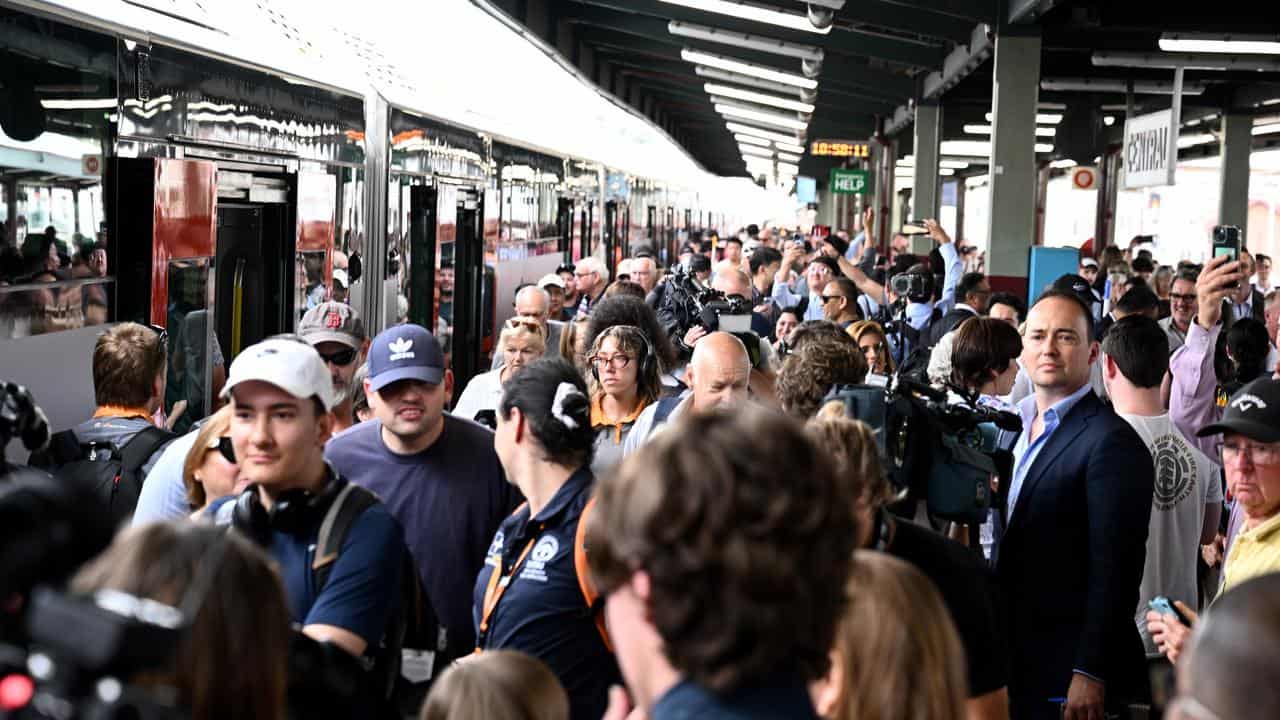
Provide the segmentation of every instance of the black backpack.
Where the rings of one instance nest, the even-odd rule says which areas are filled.
[[[142,429],[120,447],[108,442],[80,443],[73,430],[66,430],[53,435],[47,450],[33,455],[29,464],[45,469],[57,479],[77,482],[92,486],[102,509],[108,512],[114,524],[118,525],[129,520],[134,513],[143,483],[142,468],[157,450],[178,436],[159,427],[149,426]]]

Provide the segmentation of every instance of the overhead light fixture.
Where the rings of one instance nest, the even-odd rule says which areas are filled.
[[[69,110],[80,109],[113,109],[117,107],[119,101],[114,98],[95,98],[91,99],[41,99],[41,106],[46,109],[65,109]]]
[[[744,145],[740,144],[739,147],[741,153],[745,155],[755,155],[763,157],[772,158],[774,154],[771,149],[758,147],[749,145]]]
[[[1217,141],[1217,137],[1212,134],[1206,133],[1201,134],[1179,135],[1176,146],[1180,149],[1184,149],[1201,145],[1213,143]]]
[[[772,125],[783,128],[798,130],[806,130],[808,123],[794,117],[765,112],[723,103],[718,103],[714,105],[715,111],[725,116],[744,119],[768,125]]]
[[[1077,166],[1077,161],[1070,159],[1061,159],[1050,162],[1050,167],[1057,169],[1065,169]]]
[[[955,169],[943,168],[938,171],[941,176],[953,176],[955,173]]]
[[[1062,114],[1048,113],[1038,113],[1036,116],[1036,124],[1055,125],[1061,122],[1062,118]],[[984,117],[988,123],[993,122],[993,113],[987,112]]]
[[[792,175],[796,175],[799,173],[799,169],[798,165],[791,163],[778,162],[776,166],[779,173]]]
[[[969,167],[970,163],[962,161],[948,160],[940,160],[939,167],[946,169],[965,169]],[[901,158],[897,161],[897,166],[905,168],[914,168],[914,155],[908,155]]]
[[[775,142],[790,143],[795,143],[797,139],[794,134],[785,134],[736,122],[727,122],[726,127],[732,132],[745,134]]]
[[[823,28],[816,27],[807,15],[791,13],[772,8],[728,0],[660,0],[661,2],[762,23],[825,35],[831,31],[830,24]]]
[[[767,148],[774,144],[769,140],[756,137],[742,133],[735,133],[734,138],[741,144],[747,144],[766,147]]]
[[[1113,116],[1108,115],[1103,118],[1104,125],[1109,127],[1114,125],[1117,119]]]
[[[803,155],[807,150],[801,145],[795,144],[788,142],[779,142],[775,141],[774,145],[778,150]]]
[[[966,134],[983,135],[990,135],[992,132],[992,125],[967,124],[963,126],[963,130]],[[1054,127],[1041,127],[1037,126],[1034,133],[1038,137],[1053,137],[1057,134]]]
[[[1163,33],[1159,40],[1159,49],[1169,52],[1252,54],[1280,54],[1280,37],[1273,35],[1247,35],[1196,33]]]
[[[1202,70],[1257,72],[1273,72],[1280,71],[1280,61],[1272,59],[1263,59],[1244,54],[1183,53],[1173,52],[1137,52],[1095,51],[1092,56],[1092,65],[1100,67],[1113,67]]]
[[[823,50],[817,47],[786,42],[763,36],[737,32],[673,20],[668,23],[668,31],[672,35],[733,46],[805,60],[822,60],[824,56]]]
[[[815,109],[814,104],[718,84],[707,83],[703,86],[707,93],[712,96],[713,102],[717,102],[716,96],[805,113],[813,113]]]
[[[695,66],[696,75],[703,78],[720,82],[726,82],[775,92],[791,94],[803,98],[806,93],[816,95],[816,89],[805,89],[792,85],[765,80],[750,76],[703,66]]]
[[[815,89],[819,83],[813,79],[763,66],[745,62],[722,56],[685,48],[681,52],[681,56],[685,61],[696,64],[784,84],[805,89]]]
[[[1276,133],[1280,133],[1280,123],[1268,123],[1255,126],[1252,130],[1252,134],[1256,136]]]
[[[797,155],[782,153],[778,153],[777,156],[778,160],[788,163],[798,163],[802,159],[801,156]]]
[[[991,157],[992,144],[988,141],[950,140],[952,141],[942,141],[940,151],[942,155],[965,157]],[[1054,145],[1045,143],[1036,143],[1033,150],[1037,153],[1047,153],[1053,151]]]
[[[1040,81],[1040,88],[1045,91],[1066,92],[1096,92],[1127,93],[1130,85],[1124,80],[1080,77],[1082,78],[1045,78]],[[1174,84],[1172,81],[1159,81],[1141,80],[1132,82],[1132,91],[1137,94],[1173,95]],[[1204,82],[1183,82],[1182,95],[1202,95],[1206,87]]]

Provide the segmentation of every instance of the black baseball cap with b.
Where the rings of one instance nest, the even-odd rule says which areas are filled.
[[[1221,420],[1205,427],[1196,433],[1199,438],[1229,432],[1237,433],[1256,441],[1265,443],[1280,442],[1280,380],[1260,378],[1244,386],[1230,399]]]

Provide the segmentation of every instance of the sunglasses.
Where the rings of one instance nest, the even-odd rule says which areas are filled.
[[[319,353],[324,362],[344,367],[351,364],[357,356],[357,350],[350,348],[346,348],[329,354]]]
[[[824,304],[831,301],[843,299],[843,295],[825,295],[821,296]]]
[[[147,324],[147,327],[152,331],[157,334],[161,347],[167,348],[167,344],[168,334],[166,329],[157,325],[151,324]]]
[[[237,463],[233,445],[230,437],[224,436],[215,439],[211,439],[206,449],[210,451],[217,449],[226,461],[233,464]]]

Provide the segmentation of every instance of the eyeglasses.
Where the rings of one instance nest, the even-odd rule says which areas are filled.
[[[1219,443],[1218,449],[1224,465],[1238,460],[1243,456],[1247,456],[1254,465],[1267,466],[1280,464],[1280,446],[1273,444],[1250,443],[1237,440]]]
[[[630,364],[632,357],[623,353],[618,353],[611,356],[606,356],[597,354],[587,358],[590,363],[597,366],[609,366],[616,370],[620,370],[625,368]]]
[[[357,358],[357,350],[350,348],[346,348],[329,354],[319,353],[321,358],[324,362],[343,367],[350,365]]]
[[[237,462],[231,438],[226,436],[217,438],[211,439],[206,449],[210,451],[217,449],[225,460],[233,465]]]
[[[1182,294],[1170,293],[1169,296],[1172,302],[1191,303],[1195,303],[1197,300],[1197,295],[1193,293],[1191,294]]]

